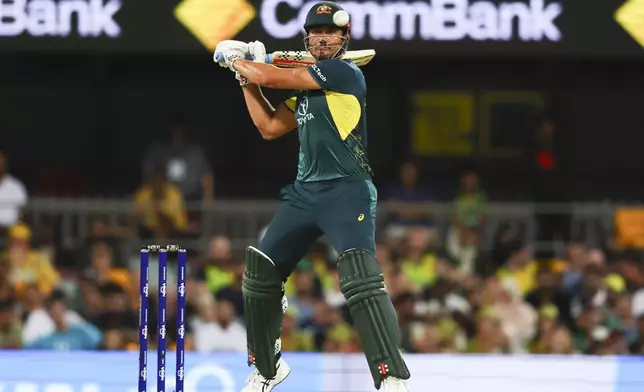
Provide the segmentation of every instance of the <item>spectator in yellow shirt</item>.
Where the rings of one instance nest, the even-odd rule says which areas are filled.
[[[416,289],[432,286],[439,277],[438,270],[439,261],[436,253],[430,250],[432,240],[430,231],[425,228],[419,227],[414,227],[409,230],[405,252],[401,256],[401,263],[402,271],[410,281]]]
[[[333,290],[335,287],[335,278],[334,274],[331,270],[329,261],[328,260],[328,249],[326,243],[318,241],[312,247],[309,252],[298,265],[298,269],[303,270],[308,270],[312,271],[319,282],[320,282],[322,291]],[[296,290],[294,279],[288,279],[285,285],[285,292],[287,296],[294,295]]]
[[[224,236],[216,236],[211,239],[209,246],[209,252],[204,263],[195,271],[196,278],[200,281],[205,282],[207,289],[214,293],[231,285],[236,282],[236,277],[234,271],[236,263],[232,260],[232,248],[230,239]]]
[[[179,188],[169,183],[163,171],[158,170],[152,174],[148,183],[144,185],[136,192],[134,200],[134,211],[135,215],[139,220],[140,234],[145,237],[168,238],[186,231],[188,227],[188,220],[184,197]]]
[[[301,329],[297,327],[297,310],[293,307],[289,307],[286,311],[283,320],[281,339],[281,346],[283,351],[293,351],[308,352],[315,351],[315,346],[314,335],[309,331],[305,329]]]
[[[58,284],[60,280],[59,274],[45,254],[32,248],[30,243],[32,234],[30,229],[25,223],[18,223],[10,228],[9,233],[9,245],[7,250],[2,254],[1,258],[9,262],[10,270],[10,279],[18,297],[22,298],[26,293],[27,288],[31,285],[35,285],[40,293],[44,295],[49,295]]]
[[[538,263],[531,258],[530,251],[517,242],[514,247],[504,266],[498,269],[495,276],[501,281],[510,281],[509,283],[518,288],[522,296],[524,296],[536,287],[537,274],[539,267]]]

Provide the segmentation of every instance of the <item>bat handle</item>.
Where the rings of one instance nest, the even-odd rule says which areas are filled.
[[[224,60],[223,55],[224,54],[220,52],[215,54],[215,60],[216,62],[220,62]],[[273,62],[273,57],[271,54],[267,54],[266,57],[265,63],[267,63],[269,64]],[[252,61],[254,60],[253,56],[249,55],[248,54],[245,58],[248,60]]]

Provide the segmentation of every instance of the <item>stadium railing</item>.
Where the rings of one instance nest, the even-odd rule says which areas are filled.
[[[502,225],[508,225],[518,230],[524,238],[536,248],[552,245],[536,243],[536,214],[566,215],[569,220],[569,237],[596,246],[601,245],[613,231],[613,223],[616,206],[608,203],[598,204],[582,204],[578,203],[562,204],[495,203],[487,205],[488,222],[486,231],[488,239],[484,245],[489,247],[491,235]],[[30,201],[24,210],[25,218],[37,232],[46,225],[53,224],[57,229],[64,246],[73,247],[83,241],[90,232],[91,221],[99,217],[105,219],[118,235],[130,240],[137,247],[133,219],[131,199],[78,199],[38,198]],[[193,237],[181,239],[188,246],[204,248],[211,237],[216,234],[223,234],[231,238],[235,249],[241,249],[246,245],[256,243],[261,232],[269,222],[277,206],[277,201],[255,200],[219,200],[207,205],[199,203],[187,205],[190,216],[198,216],[200,224]],[[445,234],[450,224],[453,211],[453,204],[427,204],[427,209],[432,212],[436,226],[441,234]],[[391,208],[391,203],[381,202],[378,211],[378,229],[382,230],[386,226]]]

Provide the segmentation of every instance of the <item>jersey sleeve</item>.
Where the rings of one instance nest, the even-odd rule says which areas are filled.
[[[307,68],[310,74],[323,89],[335,91],[342,93],[355,93],[355,86],[359,85],[359,76],[350,64],[344,61],[337,59],[324,60],[312,65]]]

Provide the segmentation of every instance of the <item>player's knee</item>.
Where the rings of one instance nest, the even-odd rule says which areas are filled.
[[[242,291],[245,296],[250,298],[265,299],[276,297],[282,297],[282,280],[280,274],[273,261],[263,252],[253,247],[248,247],[246,253],[244,272],[242,283]]]
[[[352,252],[357,251],[363,251],[368,253],[372,255],[376,254],[376,247],[374,241],[360,239],[358,240],[346,239],[337,244],[333,244],[338,251],[341,255]]]
[[[340,282],[340,288],[347,301],[349,306],[368,298],[381,295],[387,295],[385,290],[384,279],[379,263],[371,253],[363,249],[349,249],[341,254],[338,259],[338,271]]]
[[[371,230],[367,230],[363,227],[352,227],[351,230],[339,230],[330,236],[331,241],[335,249],[341,254],[347,253],[353,251],[362,250],[374,255],[376,252],[375,238]]]

